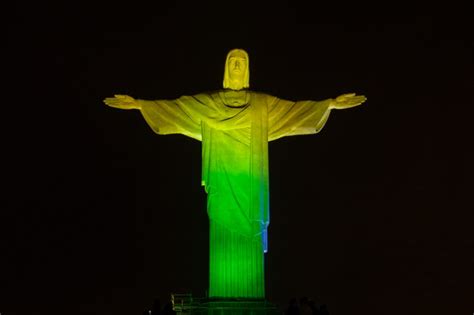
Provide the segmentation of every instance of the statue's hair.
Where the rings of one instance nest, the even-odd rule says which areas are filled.
[[[230,58],[233,53],[238,52],[244,54],[247,60],[247,63],[245,71],[244,83],[243,88],[249,88],[249,58],[248,54],[245,50],[236,48],[237,49],[232,49],[227,55],[226,59],[223,86],[225,89],[230,88],[230,83],[231,81],[228,67]]]

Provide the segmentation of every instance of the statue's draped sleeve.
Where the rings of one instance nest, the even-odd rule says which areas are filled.
[[[274,97],[268,106],[268,140],[271,141],[287,136],[314,134],[319,132],[324,126],[329,116],[331,99],[320,101],[312,101],[308,100],[295,102]]]
[[[213,108],[213,102],[208,94],[200,94],[192,96],[183,96],[174,100],[137,100],[140,104],[140,110],[145,120],[155,133],[163,135],[172,134],[180,134],[202,141],[202,133],[201,124],[203,120],[212,120],[216,112]]]

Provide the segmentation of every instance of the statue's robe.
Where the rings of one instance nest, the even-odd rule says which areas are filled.
[[[321,101],[288,101],[266,94],[249,91],[236,92],[225,90],[191,96],[183,96],[175,100],[140,101],[141,111],[146,121],[156,134],[183,134],[202,142],[202,183],[208,195],[207,208],[210,224],[210,270],[209,297],[264,298],[264,253],[267,248],[267,229],[269,222],[269,193],[268,142],[286,136],[318,133],[324,125],[330,113],[329,100]]]

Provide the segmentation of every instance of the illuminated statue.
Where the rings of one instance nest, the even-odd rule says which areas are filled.
[[[191,96],[183,96],[174,100],[139,100],[122,94],[103,100],[107,105],[122,109],[138,109],[154,132],[161,135],[172,134],[182,134],[202,142],[202,183],[207,193],[207,209],[210,222],[210,268],[209,297],[222,298],[264,298],[264,253],[267,249],[267,229],[269,222],[268,142],[286,136],[314,134],[322,129],[332,109],[343,109],[360,105],[366,100],[365,96],[357,96],[353,94],[345,94],[333,99],[318,101],[291,101],[249,90],[249,59],[245,50],[235,49],[229,52],[226,60],[223,90]]]

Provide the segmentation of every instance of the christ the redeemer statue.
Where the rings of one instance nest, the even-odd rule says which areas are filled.
[[[210,222],[210,249],[209,298],[237,298],[264,299],[264,253],[267,249],[267,230],[269,223],[269,189],[268,142],[287,136],[314,134],[319,132],[325,124],[332,109],[345,109],[362,104],[367,97],[353,94],[344,94],[336,98],[319,101],[294,101],[284,100],[270,95],[249,90],[249,56],[243,49],[234,49],[229,52],[226,59],[223,89],[213,92],[181,97],[173,100],[139,100],[126,95],[116,95],[103,101],[109,106],[122,109],[138,109],[154,132],[161,135],[172,134],[181,134],[202,141],[202,183],[207,194],[207,210]]]

